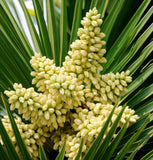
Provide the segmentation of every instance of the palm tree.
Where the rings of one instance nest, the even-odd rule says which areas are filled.
[[[27,128],[28,134],[30,134],[29,129],[31,126],[30,120],[25,118],[17,109],[12,109],[9,104],[11,100],[4,95],[4,90],[7,95],[14,93],[12,90],[22,88],[21,86],[13,83],[20,83],[26,88],[34,87],[35,89],[39,88],[41,93],[35,93],[35,96],[40,96],[43,91],[39,87],[31,84],[34,73],[31,71],[35,68],[33,62],[41,55],[34,56],[35,52],[54,60],[56,66],[62,67],[63,62],[71,49],[73,53],[72,43],[78,38],[77,34],[81,24],[81,20],[89,10],[95,7],[101,15],[103,22],[100,29],[106,35],[103,39],[106,43],[105,49],[108,51],[104,54],[108,63],[102,64],[103,70],[97,73],[106,76],[110,73],[115,75],[123,71],[129,70],[130,72],[128,77],[132,76],[132,82],[127,86],[128,91],[117,98],[117,101],[110,102],[116,106],[121,105],[123,106],[117,117],[111,126],[112,118],[115,112],[115,107],[110,111],[102,128],[92,144],[89,145],[88,152],[84,152],[84,144],[86,141],[85,137],[79,141],[79,147],[75,159],[80,159],[80,157],[84,159],[113,159],[117,160],[128,159],[140,159],[144,160],[153,158],[152,142],[153,128],[152,124],[153,122],[153,99],[152,94],[153,86],[151,76],[153,72],[153,66],[151,63],[151,53],[153,49],[153,44],[151,34],[153,30],[153,26],[150,22],[153,11],[153,7],[151,7],[151,0],[139,0],[141,1],[125,0],[63,0],[57,5],[54,1],[48,0],[32,0],[34,8],[33,17],[26,7],[23,0],[19,0],[20,4],[25,16],[27,25],[30,32],[30,37],[27,35],[17,9],[13,1],[1,0],[0,5],[0,83],[1,98],[0,105],[0,133],[1,137],[0,150],[0,154],[3,159],[26,159],[31,159],[31,154],[35,154],[30,151],[26,144],[28,143],[23,136],[23,128]],[[46,143],[41,143],[38,138],[39,151],[38,156],[41,160],[51,159],[57,155],[57,152],[53,150],[53,145],[50,141],[50,133]],[[140,117],[131,127],[128,120],[119,128],[118,126],[127,105],[131,111],[135,110],[135,114]],[[65,152],[67,153],[66,143],[64,142],[56,159],[60,160],[64,158]],[[71,114],[78,113],[72,109]],[[9,123],[12,125],[13,131],[11,131]],[[8,114],[8,118],[4,118],[6,114]],[[53,139],[58,137],[51,136]],[[84,112],[83,109],[78,112]],[[15,140],[10,136],[14,136]],[[19,125],[23,127],[20,129]],[[35,130],[30,132],[36,132]],[[55,132],[55,135],[59,133]]]

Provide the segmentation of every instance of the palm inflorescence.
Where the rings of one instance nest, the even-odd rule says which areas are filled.
[[[74,159],[130,159],[144,157],[141,159],[146,159],[152,157],[152,150],[148,149],[148,153],[144,156],[139,154],[138,150],[142,148],[150,138],[153,131],[152,124],[152,85],[148,79],[153,71],[152,65],[147,66],[142,73],[138,75],[144,61],[151,52],[153,47],[153,42],[143,45],[145,41],[150,35],[153,30],[151,25],[142,31],[142,29],[153,12],[152,7],[141,17],[150,2],[146,0],[140,6],[123,31],[111,47],[106,43],[111,44],[111,35],[115,22],[121,10],[127,4],[123,0],[120,2],[114,1],[114,4],[107,1],[91,1],[89,2],[76,0],[75,5],[71,2],[62,1],[60,10],[52,1],[46,0],[46,5],[43,9],[39,1],[33,0],[39,33],[35,30],[33,22],[29,13],[22,0],[19,1],[25,14],[33,42],[35,55],[22,28],[12,16],[6,2],[2,0],[0,13],[2,22],[0,31],[2,35],[0,40],[5,44],[1,48],[4,62],[0,71],[5,79],[7,78],[6,83],[0,78],[0,87],[8,99],[2,95],[2,101],[8,112],[8,116],[5,115],[5,111],[2,106],[1,113],[2,113],[1,126],[1,145],[3,156],[7,159],[8,145],[11,142],[15,148],[12,152],[15,157],[26,159],[47,159],[44,150],[43,145],[50,158],[50,153],[54,154],[53,150],[60,152],[57,159],[62,159],[66,156],[69,160]],[[65,5],[75,6],[72,24],[71,16],[67,15],[71,9]],[[19,73],[12,71],[8,65],[18,67]],[[43,15],[43,11],[46,6],[47,16],[47,26]],[[14,54],[13,65],[7,54]],[[86,12],[85,16],[81,21],[81,12],[83,8]],[[14,112],[14,119],[9,111]],[[3,136],[7,131],[8,137]],[[7,151],[2,150],[6,145]],[[3,47],[8,43],[10,47]],[[5,74],[4,67],[8,67]],[[8,29],[3,27],[8,24]],[[60,29],[60,35],[58,32],[58,26]],[[12,142],[8,141],[10,136]],[[79,29],[80,21],[82,26]],[[16,37],[16,42],[12,37]],[[145,82],[146,86],[141,86]],[[21,146],[25,146],[25,151]],[[142,32],[140,36],[137,33]],[[11,53],[5,53],[6,50]],[[10,37],[6,36],[10,33]],[[104,22],[101,18],[104,17]],[[9,28],[12,27],[12,32]],[[134,80],[132,81],[132,74]]]

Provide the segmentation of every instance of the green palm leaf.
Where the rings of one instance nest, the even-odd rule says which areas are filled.
[[[39,31],[41,39],[42,45],[44,49],[45,53],[44,51],[44,55],[45,55],[50,58],[52,59],[53,58],[51,50],[51,47],[48,34],[47,29],[43,15],[43,13],[40,5],[38,0],[34,0],[36,1],[33,1],[33,4],[35,9],[36,17],[39,29]]]
[[[81,11],[82,8],[83,0],[76,0],[75,8],[74,12],[73,19],[72,27],[70,40],[69,45],[74,41],[76,40],[77,36],[77,32],[80,25],[81,18],[81,14],[82,10]]]
[[[56,160],[63,160],[64,159],[65,147],[65,142],[61,151],[56,158]]]
[[[57,23],[55,17],[55,6],[53,1],[47,0],[46,0],[46,4],[47,16],[47,25],[48,33],[51,44],[53,55],[54,60],[57,66],[58,64],[59,66],[59,41],[57,24],[55,23]]]
[[[42,146],[40,144],[40,149],[39,147],[40,153],[40,159],[43,160],[47,160],[47,158],[44,150]]]
[[[61,44],[60,49],[60,66],[62,66],[62,63],[65,59],[66,54],[67,56],[67,47],[68,49],[67,44],[67,13],[66,4],[66,0],[63,0],[61,4],[61,10],[62,14],[61,12],[60,23],[60,46]]]

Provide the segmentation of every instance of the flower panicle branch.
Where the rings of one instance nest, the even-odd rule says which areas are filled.
[[[54,61],[42,56],[37,53],[32,58],[30,62],[33,69],[30,76],[33,76],[32,84],[35,84],[38,89],[37,93],[33,87],[26,89],[20,84],[15,83],[13,86],[14,90],[4,92],[9,98],[10,108],[13,112],[16,109],[21,117],[30,122],[26,124],[17,115],[15,119],[22,137],[33,159],[38,159],[38,153],[39,155],[38,146],[39,144],[43,145],[48,138],[53,144],[53,149],[60,151],[65,141],[66,141],[66,151],[65,155],[70,160],[75,158],[80,146],[81,139],[84,138],[84,143],[82,151],[82,157],[86,154],[93,141],[98,135],[102,128],[115,104],[117,103],[119,99],[127,90],[127,85],[132,81],[132,77],[129,76],[129,71],[113,74],[115,73],[110,73],[103,75],[100,73],[103,69],[102,64],[108,62],[104,56],[106,52],[105,45],[106,44],[104,40],[105,34],[100,31],[100,27],[102,22],[96,8],[94,8],[88,12],[81,22],[83,27],[78,29],[78,39],[70,45],[71,49],[66,57],[62,67],[56,67]],[[124,123],[128,120],[129,126],[136,122],[139,117],[135,115],[135,111],[126,106],[118,125],[118,129],[122,127]],[[4,117],[2,120],[18,152],[20,153],[9,121],[8,117]],[[122,109],[122,106],[117,106],[111,119],[111,123],[108,128],[108,129],[103,138],[105,138],[112,125]]]

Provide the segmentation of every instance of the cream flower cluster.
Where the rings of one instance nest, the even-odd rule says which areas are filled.
[[[68,52],[69,56],[67,56],[65,61],[63,65],[66,71],[70,73],[76,73],[78,78],[78,82],[79,84],[83,84],[85,87],[84,91],[87,101],[94,102],[98,102],[107,104],[109,102],[110,104],[117,101],[118,97],[119,96],[125,92],[126,90],[127,83],[130,83],[132,79],[129,75],[129,71],[115,74],[111,73],[105,75],[101,75],[99,72],[103,70],[102,63],[106,63],[106,59],[102,56],[104,55],[106,51],[103,47],[105,45],[105,41],[101,40],[105,37],[104,33],[100,32],[100,25],[102,24],[102,20],[100,18],[100,14],[98,14],[96,8],[93,8],[95,9],[89,11],[86,15],[81,22],[83,26],[83,28],[78,29],[78,36],[80,39],[73,42],[71,46],[72,50]]]
[[[126,88],[128,83],[132,82],[132,77],[129,76],[130,71],[126,71],[126,72],[123,71],[120,73],[117,72],[116,74],[112,73],[109,73],[105,75],[102,75],[102,79],[100,83],[101,86],[100,91],[100,96],[102,97],[101,101],[104,103],[108,103],[109,100],[111,102],[109,103],[116,102],[118,98],[118,97],[123,95],[123,94],[127,92],[127,88]]]
[[[105,105],[99,104],[101,103],[93,104],[95,103],[87,103],[87,104],[90,109],[90,110],[87,109],[77,108],[75,113],[72,114],[73,119],[71,123],[72,128],[65,131],[64,130],[60,130],[56,131],[52,136],[51,134],[51,139],[54,143],[54,149],[57,150],[61,150],[65,141],[66,141],[66,155],[68,155],[69,159],[70,160],[74,158],[78,151],[82,137],[84,140],[84,144],[82,152],[84,156],[85,155],[92,143],[97,137],[106,121],[108,117],[114,106],[109,104]],[[136,111],[129,109],[127,106],[124,111],[121,119],[119,122],[118,127],[122,127],[124,123],[128,120],[129,120],[128,125],[129,126],[136,122],[137,118],[138,120],[138,115],[133,115]],[[122,106],[118,106],[120,107],[115,108],[115,110],[111,120],[111,123],[108,128],[103,138],[103,140],[106,136],[115,120],[122,109]]]
[[[48,137],[51,135],[48,132],[48,128],[35,128],[37,127],[33,124],[27,124],[23,123],[20,117],[16,115],[15,120],[16,123],[22,138],[25,143],[26,146],[30,154],[33,158],[35,160],[39,159],[38,158],[39,150],[39,144],[44,144],[46,140],[46,137]],[[4,125],[7,132],[8,133],[10,138],[12,142],[15,147],[16,151],[19,153],[20,157],[21,155],[19,148],[17,144],[16,139],[11,126],[10,121],[8,116],[5,116],[2,120],[3,125]],[[2,140],[1,143],[3,144]]]
[[[33,56],[30,62],[32,66],[35,71],[31,72],[31,75],[34,76],[32,83],[37,85],[35,86],[38,87],[38,91],[41,91],[45,93],[43,94],[50,94],[54,96],[58,97],[64,102],[71,108],[73,107],[71,106],[77,106],[82,104],[80,103],[84,101],[84,93],[82,90],[84,86],[82,85],[77,85],[77,79],[75,74],[68,74],[63,67],[56,67],[53,61],[45,57],[41,57],[41,55],[39,54],[35,54],[37,55]]]
[[[3,92],[9,97],[9,103],[11,104],[10,109],[13,110],[17,109],[19,114],[23,114],[23,118],[26,120],[30,120],[35,121],[37,119],[37,115],[38,109],[39,108],[43,105],[44,101],[40,100],[43,96],[42,94],[39,94],[34,91],[34,88],[29,88],[27,89],[22,87],[22,85],[20,84],[15,83],[13,86],[14,90],[8,91]]]
[[[33,69],[35,70],[30,73],[34,77],[31,84],[35,84],[38,89],[38,93],[32,88],[25,89],[21,84],[15,83],[13,86],[14,90],[5,91],[5,94],[9,97],[10,109],[13,110],[17,109],[18,113],[30,124],[24,124],[21,120],[16,121],[24,141],[29,141],[29,137],[23,134],[30,134],[30,138],[35,140],[26,144],[30,151],[36,150],[31,146],[37,146],[40,144],[44,144],[46,140],[50,139],[53,144],[53,149],[60,151],[62,148],[65,141],[66,143],[66,151],[65,155],[70,160],[74,159],[79,149],[81,140],[84,137],[84,142],[82,156],[83,157],[88,150],[94,140],[98,135],[102,128],[115,104],[118,100],[126,91],[127,84],[133,80],[129,75],[129,71],[113,74],[115,73],[110,73],[103,75],[100,73],[103,69],[102,64],[106,63],[106,59],[103,57],[106,51],[103,47],[106,43],[102,39],[106,36],[100,32],[100,26],[102,22],[96,8],[94,8],[88,12],[81,22],[83,28],[78,29],[78,39],[71,44],[71,52],[70,50],[63,63],[63,67],[56,67],[53,60],[43,57],[39,54],[34,55],[30,62]],[[137,121],[138,117],[134,111],[128,107],[126,107],[119,122],[118,127],[121,128],[128,119],[128,127]],[[112,117],[111,122],[105,135],[104,139],[122,109],[122,106],[117,106]],[[13,134],[9,122],[5,116],[3,122],[10,136]],[[38,149],[36,153],[31,154],[32,158],[38,156]],[[32,126],[29,131],[23,128],[28,125]],[[15,146],[16,146],[16,142],[13,138]]]
[[[25,120],[29,120],[33,123],[36,123],[38,127],[48,126],[50,129],[50,131],[54,131],[53,130],[58,128],[58,126],[63,127],[64,124],[66,120],[66,114],[69,108],[69,106],[65,104],[64,104],[55,96],[57,95],[53,96],[50,94],[46,95],[41,93],[38,93],[34,91],[34,88],[28,88],[30,89],[23,88],[21,84],[19,84],[15,83],[13,86],[15,90],[16,91],[5,91],[5,93],[9,98],[9,103],[11,104],[10,109],[12,110],[17,109],[19,114],[22,114],[22,116]]]
[[[63,102],[64,102],[70,106],[72,107],[73,106],[78,107],[76,106],[81,105],[81,102],[84,102],[84,92],[82,91],[84,87],[85,86],[81,85],[77,86],[77,78],[75,78],[69,75],[59,74],[55,74],[49,79],[51,80],[45,81],[46,86],[47,84],[47,89],[49,89],[49,93],[51,93],[56,96],[59,96]]]
[[[32,84],[36,84],[37,89],[38,87],[38,91],[40,91],[45,92],[46,90],[45,80],[49,80],[51,76],[55,73],[56,73],[57,69],[54,63],[54,61],[49,59],[45,57],[41,57],[41,55],[39,54],[35,54],[30,61],[32,68],[33,66],[34,71],[31,72],[31,75],[35,77],[32,81]]]
[[[98,89],[97,89],[92,86],[89,87],[91,88],[85,88],[84,91],[85,97],[88,102],[102,103],[105,104],[115,102],[115,103],[117,102],[119,97],[126,93],[127,89],[127,84],[131,82],[132,81],[132,77],[129,76],[129,73],[131,72],[127,71],[126,72],[122,71],[124,72],[113,74],[115,73],[109,73],[101,76],[98,72],[98,78],[94,81],[97,86]],[[85,82],[88,84],[89,82],[90,81]]]
[[[64,129],[60,129],[53,133],[51,137],[51,141],[54,143],[53,148],[55,150],[59,150],[60,152],[64,144],[65,141],[66,143],[65,149],[66,151],[65,156],[69,157],[69,160],[70,160],[74,159],[79,149],[81,141],[81,138],[76,136],[76,132],[69,126],[65,126],[65,128]],[[82,152],[84,152],[85,153],[87,149],[85,142],[83,145]]]
[[[100,27],[98,27],[102,24],[102,20],[100,18],[100,14],[97,14],[97,11],[95,7],[94,9],[89,11],[81,22],[84,28],[80,28],[78,31],[78,37],[81,39],[74,41],[71,45],[72,51],[68,51],[69,56],[67,56],[65,61],[63,65],[66,71],[72,73],[76,73],[77,75],[79,84],[85,84],[85,88],[91,88],[91,85],[94,85],[97,90],[99,86],[97,85],[98,81],[100,81],[98,72],[96,71],[100,71],[103,69],[101,65],[102,63],[106,63],[106,59],[102,56],[105,54],[106,50],[101,48],[105,45],[105,41],[101,40],[105,37],[104,33],[100,33]]]

